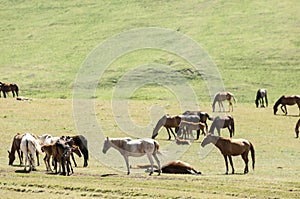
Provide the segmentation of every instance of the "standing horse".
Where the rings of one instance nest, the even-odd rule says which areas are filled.
[[[213,120],[212,116],[211,118],[207,112],[199,111],[186,111],[181,115],[198,115],[200,117],[200,121],[198,121],[204,123],[206,128],[206,133],[208,130],[207,119],[212,121]],[[200,135],[200,130],[199,133]]]
[[[265,99],[266,106],[267,108],[268,106],[267,92],[266,89],[259,89],[257,92],[255,103],[256,104],[256,108],[258,108],[260,102],[262,108],[266,107],[265,106],[264,105],[264,97]]]
[[[285,96],[284,95],[282,96],[278,99],[273,107],[274,113],[274,115],[276,115],[278,108],[278,107],[281,103],[281,109],[286,116],[287,114],[287,110],[286,105],[293,105],[297,104],[299,109],[299,116],[300,114],[300,97],[299,95]]]
[[[300,137],[299,136],[300,120],[300,118],[296,124],[295,128],[296,138]]]
[[[6,98],[6,94],[9,92],[12,92],[14,98],[16,94],[17,97],[18,95],[19,89],[17,85],[18,84],[8,84],[0,82],[0,98],[1,96],[1,90],[3,93],[4,98]]]
[[[213,143],[221,152],[224,157],[226,166],[226,174],[228,174],[228,163],[227,156],[228,158],[232,168],[232,174],[234,174],[234,169],[232,159],[231,155],[232,156],[242,155],[241,156],[245,163],[244,174],[248,173],[248,154],[250,150],[251,152],[252,162],[252,166],[254,170],[255,160],[255,152],[252,143],[245,139],[231,139],[218,136],[211,134],[207,134],[204,138],[201,143],[202,148],[203,147],[210,143]]]
[[[216,128],[218,132],[219,137],[220,135],[220,129],[223,128],[228,128],[228,129],[230,133],[230,136],[231,138],[234,134],[235,129],[234,124],[234,118],[230,115],[226,116],[219,116],[215,117],[212,123],[210,128],[209,133],[214,133],[214,129]]]
[[[181,117],[177,115],[174,116],[164,115],[157,123],[153,131],[152,135],[152,139],[156,139],[155,138],[158,134],[159,129],[163,126],[167,129],[168,135],[169,136],[168,139],[169,140],[171,139],[170,130],[173,135],[175,139],[176,137],[176,136],[171,128],[175,128],[175,130],[176,132],[181,121]]]
[[[107,152],[110,147],[112,147],[119,151],[124,158],[126,163],[127,169],[127,175],[131,174],[130,173],[130,170],[128,158],[130,156],[136,157],[140,157],[146,154],[151,164],[151,170],[150,175],[152,175],[153,171],[153,161],[152,156],[154,157],[158,165],[159,174],[160,176],[161,171],[160,162],[157,156],[157,155],[159,148],[159,143],[156,141],[152,139],[146,138],[142,139],[132,140],[129,138],[109,138],[107,137],[104,142],[103,148],[102,151],[104,154]]]
[[[226,101],[225,100],[229,101],[229,113],[230,111],[230,105],[232,108],[232,112],[233,110],[233,106],[231,100],[232,98],[236,104],[236,100],[233,94],[229,92],[219,92],[215,95],[212,106],[213,112],[215,112],[215,105],[217,101],[219,106],[219,110],[220,112],[222,107],[223,111],[225,111],[225,109],[223,105],[222,101]]]
[[[22,138],[21,142],[20,147],[22,151],[25,156],[25,165],[24,169],[26,172],[27,162],[28,160],[29,162],[29,171],[34,170],[36,170],[35,165],[34,156],[36,152],[42,154],[41,147],[37,139],[29,133],[26,133]]]

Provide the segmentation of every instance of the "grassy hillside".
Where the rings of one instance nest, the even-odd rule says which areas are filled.
[[[298,92],[297,81],[300,69],[299,58],[299,31],[300,17],[298,12],[300,5],[299,1],[244,1],[240,3],[233,1],[190,1],[103,1],[99,2],[89,1],[69,1],[57,2],[41,1],[37,2],[31,1],[5,1],[1,3],[1,30],[0,34],[1,44],[0,67],[2,71],[1,82],[17,82],[20,86],[22,95],[33,97],[71,98],[72,94],[72,86],[79,68],[87,56],[97,45],[116,34],[130,29],[142,27],[159,27],[177,30],[198,42],[206,51],[219,68],[227,89],[235,93],[239,101],[252,102],[256,90],[261,87],[267,88],[272,98],[276,98],[282,94],[294,94]],[[134,66],[155,62],[166,64],[171,62],[174,69],[191,68],[189,64],[166,52],[148,51],[141,50],[125,56],[113,63],[110,70],[106,71],[107,79],[103,77],[98,89],[104,89],[108,94],[115,81]],[[201,99],[201,93],[207,92],[200,76],[193,76],[185,74],[194,87],[197,94]],[[107,95],[101,90],[100,98]],[[141,94],[140,99],[146,98]]]

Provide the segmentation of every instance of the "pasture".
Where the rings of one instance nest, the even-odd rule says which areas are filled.
[[[10,92],[6,99],[0,98],[0,191],[1,198],[16,198],[20,197],[33,198],[87,198],[95,197],[106,198],[300,198],[300,140],[295,138],[295,125],[299,118],[297,106],[288,106],[288,115],[284,116],[279,108],[277,115],[273,114],[272,106],[281,95],[299,94],[299,80],[300,68],[299,45],[300,1],[245,1],[238,3],[234,1],[129,1],[76,1],[1,1],[0,62],[0,82],[17,83],[20,90],[18,95],[32,98],[32,101],[16,101]],[[125,163],[121,155],[109,151],[104,157],[106,161],[114,155],[121,163],[113,168],[107,167],[91,152],[88,168],[83,168],[83,158],[75,157],[79,168],[74,168],[74,174],[68,177],[59,175],[47,174],[45,165],[40,156],[41,164],[36,171],[29,173],[22,173],[16,157],[13,167],[8,165],[8,155],[13,137],[17,133],[30,132],[37,135],[48,133],[54,136],[75,135],[79,133],[74,120],[72,99],[74,82],[80,67],[90,52],[98,45],[118,33],[141,27],[157,27],[175,30],[195,40],[209,55],[220,71],[226,90],[232,92],[237,99],[233,112],[228,113],[235,118],[235,138],[245,138],[253,143],[256,154],[256,162],[254,171],[250,167],[248,175],[243,175],[244,164],[241,157],[233,157],[236,175],[225,175],[224,158],[216,147],[205,157],[200,155],[203,150],[200,145],[203,135],[189,146],[188,150],[180,156],[180,160],[190,163],[197,170],[203,172],[201,176],[166,174],[148,176],[143,169],[132,169],[132,173],[127,177]],[[119,79],[136,67],[152,63],[167,65],[177,72],[171,76],[176,84],[178,74],[184,77],[195,92],[200,109],[212,115],[211,101],[205,81],[186,60],[165,51],[154,49],[141,49],[119,57],[110,64],[99,80],[97,89],[93,97],[96,117],[105,136],[116,137],[127,137],[130,132],[123,132],[116,120],[123,115],[112,113],[113,102],[112,95]],[[162,85],[150,84],[139,88],[127,99],[130,118],[136,126],[149,126],[149,131],[142,134],[151,137],[156,121],[150,121],[153,115],[161,117],[164,111],[172,115],[183,113],[181,104],[173,93]],[[268,92],[269,108],[255,108],[254,100],[258,88],[266,88]],[[175,140],[168,141],[167,130],[161,129],[156,139],[160,144],[162,150]],[[91,147],[101,153],[103,141],[95,138],[89,141]],[[125,83],[129,85],[142,74],[136,73]],[[220,134],[228,137],[229,133],[227,129],[222,129]],[[162,159],[169,154],[164,151],[158,158]],[[145,157],[142,163],[149,163]]]

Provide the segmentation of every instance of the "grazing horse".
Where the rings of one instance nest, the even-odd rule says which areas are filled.
[[[26,172],[27,162],[28,160],[29,162],[29,171],[34,170],[36,170],[35,165],[34,156],[36,152],[42,154],[41,147],[38,141],[32,134],[28,133],[26,133],[22,138],[21,142],[20,147],[22,151],[25,156],[25,165],[24,169]]]
[[[215,117],[212,123],[210,128],[209,133],[214,133],[214,129],[216,128],[218,132],[219,137],[220,135],[220,129],[223,128],[228,128],[228,129],[230,133],[230,137],[232,137],[234,134],[235,129],[234,124],[234,118],[230,115],[226,115],[228,116],[219,116]]]
[[[296,138],[300,137],[299,136],[299,132],[300,122],[300,118],[296,124],[295,128]]]
[[[21,149],[20,151],[20,146],[22,138],[24,134],[19,134],[18,132],[18,134],[14,136],[12,144],[11,149],[12,150],[8,151],[9,157],[8,155],[9,159],[9,165],[12,165],[15,159],[15,152],[17,151],[18,156],[20,161],[20,165],[24,164],[23,163],[23,155]]]
[[[299,95],[285,96],[284,95],[282,96],[278,99],[273,107],[274,113],[275,116],[278,109],[278,107],[281,103],[281,109],[285,114],[286,116],[287,114],[287,110],[286,105],[292,105],[297,104],[299,109],[299,116],[300,114],[300,97]]]
[[[232,98],[236,104],[236,100],[233,94],[229,92],[219,92],[215,95],[212,106],[213,112],[215,112],[215,105],[217,101],[219,106],[219,110],[220,112],[222,107],[223,111],[225,111],[225,109],[223,105],[222,101],[226,101],[225,100],[229,101],[229,113],[230,111],[230,105],[232,108],[232,112],[233,110],[233,106],[231,100]]]
[[[211,118],[207,112],[199,111],[186,111],[181,115],[198,115],[200,118],[199,122],[200,122],[204,123],[206,128],[206,133],[208,130],[207,119],[212,121],[213,120],[212,116]],[[198,134],[200,134],[200,130],[199,132],[197,131]]]
[[[255,103],[256,104],[256,108],[258,108],[260,102],[262,108],[266,107],[265,106],[264,105],[264,97],[265,99],[266,106],[267,108],[268,106],[267,92],[266,89],[259,89],[257,92]]]
[[[189,174],[198,175],[202,173],[200,172],[195,170],[193,166],[188,163],[178,160],[174,161],[171,161],[166,164],[162,166],[161,171],[163,173],[180,174]],[[158,172],[158,170],[155,170],[155,172]]]
[[[176,137],[176,136],[171,128],[175,128],[176,130],[174,131],[177,131],[179,125],[181,121],[181,117],[177,115],[174,116],[164,115],[157,123],[153,131],[152,135],[152,139],[156,139],[155,138],[158,134],[159,129],[163,126],[167,129],[168,135],[169,136],[168,140],[169,140],[171,139],[170,130],[173,135],[175,139]]]
[[[160,164],[160,162],[157,156],[157,155],[159,148],[159,143],[156,141],[152,139],[147,138],[141,139],[133,140],[130,138],[109,138],[107,137],[104,142],[102,152],[105,154],[110,147],[112,147],[119,151],[124,158],[126,163],[127,169],[127,175],[131,174],[130,173],[130,170],[128,158],[130,156],[136,157],[140,157],[146,154],[151,164],[151,168],[150,175],[152,175],[153,171],[153,161],[152,156],[154,157],[158,165],[159,175],[161,171]]]
[[[226,174],[228,174],[228,163],[227,156],[228,158],[232,168],[232,174],[234,174],[234,169],[232,159],[231,155],[232,156],[242,155],[241,156],[245,163],[244,174],[248,173],[248,154],[250,150],[251,152],[252,162],[252,166],[254,170],[255,160],[255,152],[252,143],[245,139],[231,139],[218,136],[208,133],[204,138],[201,143],[202,148],[203,147],[210,143],[213,143],[221,152],[224,157],[226,166]]]
[[[88,143],[86,138],[82,135],[74,135],[76,136],[71,136],[72,140],[73,138],[74,144],[74,145],[78,146],[80,150],[83,155],[84,159],[84,163],[83,167],[87,167],[88,165],[89,154],[88,149]],[[75,164],[74,158],[73,160]],[[68,137],[67,138],[68,140]],[[73,155],[72,157],[73,158]]]
[[[17,85],[18,84],[8,84],[0,82],[0,98],[1,96],[1,90],[3,93],[4,98],[6,98],[6,94],[9,92],[12,92],[14,98],[16,94],[17,97],[18,95],[19,89]]]

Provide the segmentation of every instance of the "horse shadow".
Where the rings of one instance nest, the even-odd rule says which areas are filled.
[[[15,173],[30,173],[32,171],[21,169],[20,170],[16,170]]]
[[[300,115],[295,114],[291,115],[280,114],[276,114],[277,116],[281,116],[282,118],[282,116],[287,117],[300,117]]]

